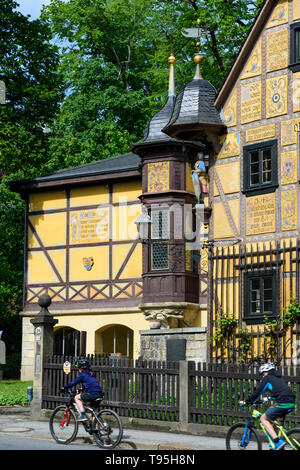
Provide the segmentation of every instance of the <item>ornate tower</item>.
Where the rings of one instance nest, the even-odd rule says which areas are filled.
[[[144,206],[144,210],[150,218],[148,238],[143,241],[143,303],[141,307],[147,319],[161,320],[164,327],[192,326],[193,322],[199,311],[199,281],[198,268],[193,259],[193,252],[187,249],[187,244],[194,228],[193,223],[193,208],[197,201],[191,175],[195,162],[199,160],[198,156],[199,152],[204,152],[205,148],[200,142],[186,142],[166,135],[162,130],[169,122],[174,111],[175,98],[174,68],[175,58],[172,53],[168,60],[170,65],[168,98],[163,108],[152,117],[147,125],[143,141],[132,146],[131,150],[142,158],[142,194],[140,198]]]

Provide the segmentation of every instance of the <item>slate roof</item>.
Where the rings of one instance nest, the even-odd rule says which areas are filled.
[[[148,122],[145,130],[143,143],[148,143],[161,141],[165,141],[176,140],[163,133],[162,129],[166,126],[170,119],[172,114],[176,97],[175,95],[169,95],[167,100],[165,104],[162,109],[157,112]]]
[[[11,182],[10,186],[12,190],[16,190],[21,183],[23,186],[27,184],[47,182],[82,177],[105,174],[124,172],[134,170],[139,170],[141,163],[141,158],[137,155],[133,153],[128,153],[123,155],[122,155],[75,167],[50,174],[26,180],[17,181]]]
[[[214,103],[217,93],[215,87],[208,81],[202,78],[194,78],[179,90],[176,100],[172,116],[168,124],[162,130],[170,135],[174,129],[178,130],[182,127],[201,124],[205,126],[220,127],[225,127],[218,112],[214,105]]]

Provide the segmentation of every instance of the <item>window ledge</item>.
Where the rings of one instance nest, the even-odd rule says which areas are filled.
[[[270,193],[277,191],[275,190],[280,186],[277,184],[275,184],[267,187],[263,187],[261,186],[256,188],[243,190],[242,192],[246,197],[251,196]]]
[[[265,324],[265,318],[266,316],[268,321],[277,319],[277,315],[264,314],[266,315],[251,316],[251,318],[249,317],[244,317],[243,320],[246,324],[247,325]]]
[[[291,72],[299,72],[300,70],[300,63],[293,63],[295,64],[291,64],[287,67],[291,70],[293,71]]]

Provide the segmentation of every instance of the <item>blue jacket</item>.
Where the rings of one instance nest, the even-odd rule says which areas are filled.
[[[66,389],[81,383],[86,392],[88,393],[97,394],[95,393],[103,394],[103,391],[96,377],[95,376],[95,372],[90,369],[84,369],[83,371],[76,379],[64,386],[64,389]]]
[[[269,391],[271,394],[271,399],[275,399],[278,404],[291,403],[295,403],[295,396],[293,392],[282,377],[280,372],[275,370],[270,370],[266,376],[262,380],[260,385],[252,394],[249,399],[249,403],[254,403],[255,400],[266,391]]]

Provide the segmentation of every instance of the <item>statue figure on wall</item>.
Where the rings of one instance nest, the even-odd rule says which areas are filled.
[[[203,153],[199,152],[197,156],[198,158],[194,165],[194,169],[192,171],[192,179],[195,193],[198,203],[204,203],[204,198],[208,193],[208,175],[206,170],[205,161],[205,157]]]

